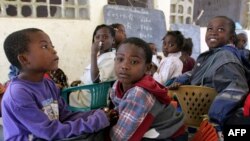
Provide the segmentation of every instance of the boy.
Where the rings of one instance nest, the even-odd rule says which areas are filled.
[[[48,79],[44,78],[44,74],[49,71],[58,69],[58,61],[59,59],[52,43],[48,35],[40,29],[32,28],[27,28],[10,34],[4,41],[4,50],[8,60],[13,65],[17,67],[20,71],[19,75],[11,80],[5,92],[2,103],[2,111],[4,134],[5,141],[26,141],[35,138],[39,138],[47,140],[56,140],[80,135],[86,133],[94,133],[108,126],[109,126],[109,121],[103,110],[99,110],[82,113],[73,113],[67,110],[66,111],[66,106],[59,94],[59,90],[53,81]]]
[[[157,82],[150,76],[145,73],[150,69],[152,57],[152,52],[146,42],[138,38],[132,38],[134,37],[126,39],[124,42],[122,42],[117,51],[115,61],[115,72],[118,80],[114,83],[110,97],[115,107],[119,114],[119,118],[116,125],[112,127],[110,135],[112,140],[115,141],[126,140],[137,141],[141,140],[174,139],[175,141],[182,140],[186,137],[184,134],[184,130],[183,123],[184,115],[181,113],[176,113],[176,109],[170,104],[170,99],[167,95],[167,89],[162,85]]]
[[[209,48],[209,50],[199,55],[197,59],[196,64],[193,70],[184,74],[176,79],[175,81],[169,88],[173,89],[183,84],[200,85],[215,88],[218,93],[211,105],[208,114],[211,121],[212,122],[219,125],[222,128],[226,121],[238,107],[242,100],[246,95],[249,89],[247,84],[245,68],[242,64],[241,59],[236,55],[238,54],[237,49],[230,45],[235,39],[235,25],[233,21],[229,18],[224,16],[218,16],[211,19],[208,24],[207,29],[205,40]]]

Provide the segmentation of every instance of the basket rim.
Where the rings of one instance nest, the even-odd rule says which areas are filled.
[[[182,85],[178,88],[203,88],[216,90],[214,88],[200,85]],[[178,89],[177,88],[177,90],[178,90]]]

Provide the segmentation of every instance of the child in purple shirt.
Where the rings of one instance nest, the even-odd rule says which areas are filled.
[[[52,43],[48,35],[40,29],[33,28],[29,28],[14,32],[7,37],[4,42],[4,50],[9,62],[20,70],[20,74],[11,80],[3,98],[2,105],[2,113],[4,133],[4,140],[9,141],[26,141],[38,138],[45,140],[58,140],[68,138],[85,134],[97,132],[106,127],[109,126],[109,120],[104,111],[100,110],[85,112],[79,112],[73,113],[67,110],[65,102],[62,99],[59,94],[59,90],[53,81],[43,77],[46,72],[57,69],[59,59]]]

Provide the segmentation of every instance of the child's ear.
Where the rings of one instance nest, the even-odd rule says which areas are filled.
[[[17,56],[18,60],[21,65],[22,66],[26,66],[30,63],[25,54],[21,54]]]
[[[231,43],[236,44],[237,40],[237,35],[236,34],[232,34],[230,38]]]
[[[144,73],[148,74],[152,74],[151,73],[152,64],[150,63],[148,64],[146,64],[146,72]]]

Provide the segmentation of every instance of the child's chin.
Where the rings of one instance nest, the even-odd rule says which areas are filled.
[[[54,71],[58,69],[58,66],[56,66],[54,67],[49,71]]]

